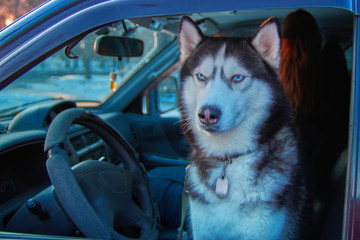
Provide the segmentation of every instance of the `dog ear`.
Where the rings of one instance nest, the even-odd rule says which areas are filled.
[[[272,67],[277,70],[279,68],[281,52],[281,46],[280,25],[278,19],[274,18],[269,18],[262,24],[251,41],[251,43],[253,46],[266,62]]]
[[[187,58],[188,58],[199,43],[203,40],[204,36],[199,28],[195,22],[188,17],[184,16],[180,22],[179,35],[180,57],[182,63],[184,63]]]

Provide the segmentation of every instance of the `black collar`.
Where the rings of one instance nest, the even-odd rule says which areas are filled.
[[[232,159],[237,158],[241,156],[244,156],[254,152],[258,149],[256,148],[253,150],[249,149],[248,151],[241,153],[232,154],[223,156],[217,156],[211,155],[201,152],[201,154],[200,155],[207,158],[213,158],[217,160],[218,161],[225,162],[230,161],[228,162],[232,163]]]

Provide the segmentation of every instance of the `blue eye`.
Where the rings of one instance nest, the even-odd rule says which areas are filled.
[[[196,74],[197,79],[201,81],[205,81],[206,79],[206,78],[203,74],[199,73]]]
[[[231,81],[236,82],[240,82],[244,80],[245,78],[246,77],[239,74],[237,74],[235,75],[231,78]]]

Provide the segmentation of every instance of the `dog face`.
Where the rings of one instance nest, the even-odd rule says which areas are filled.
[[[180,105],[185,133],[193,144],[202,151],[210,155],[221,156],[236,154],[255,148],[261,124],[265,122],[271,114],[271,107],[274,102],[274,92],[279,90],[277,71],[280,60],[280,49],[281,43],[278,22],[274,19],[270,19],[260,27],[254,38],[250,39],[221,37],[217,38],[205,37],[197,26],[191,19],[184,17],[180,25],[179,39],[182,65],[181,76],[181,88]]]

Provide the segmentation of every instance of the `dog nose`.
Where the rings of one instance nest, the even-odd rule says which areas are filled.
[[[211,125],[213,125],[217,123],[220,118],[221,114],[221,110],[216,107],[212,106],[205,106],[201,108],[200,107],[198,114],[199,119],[202,124]]]

